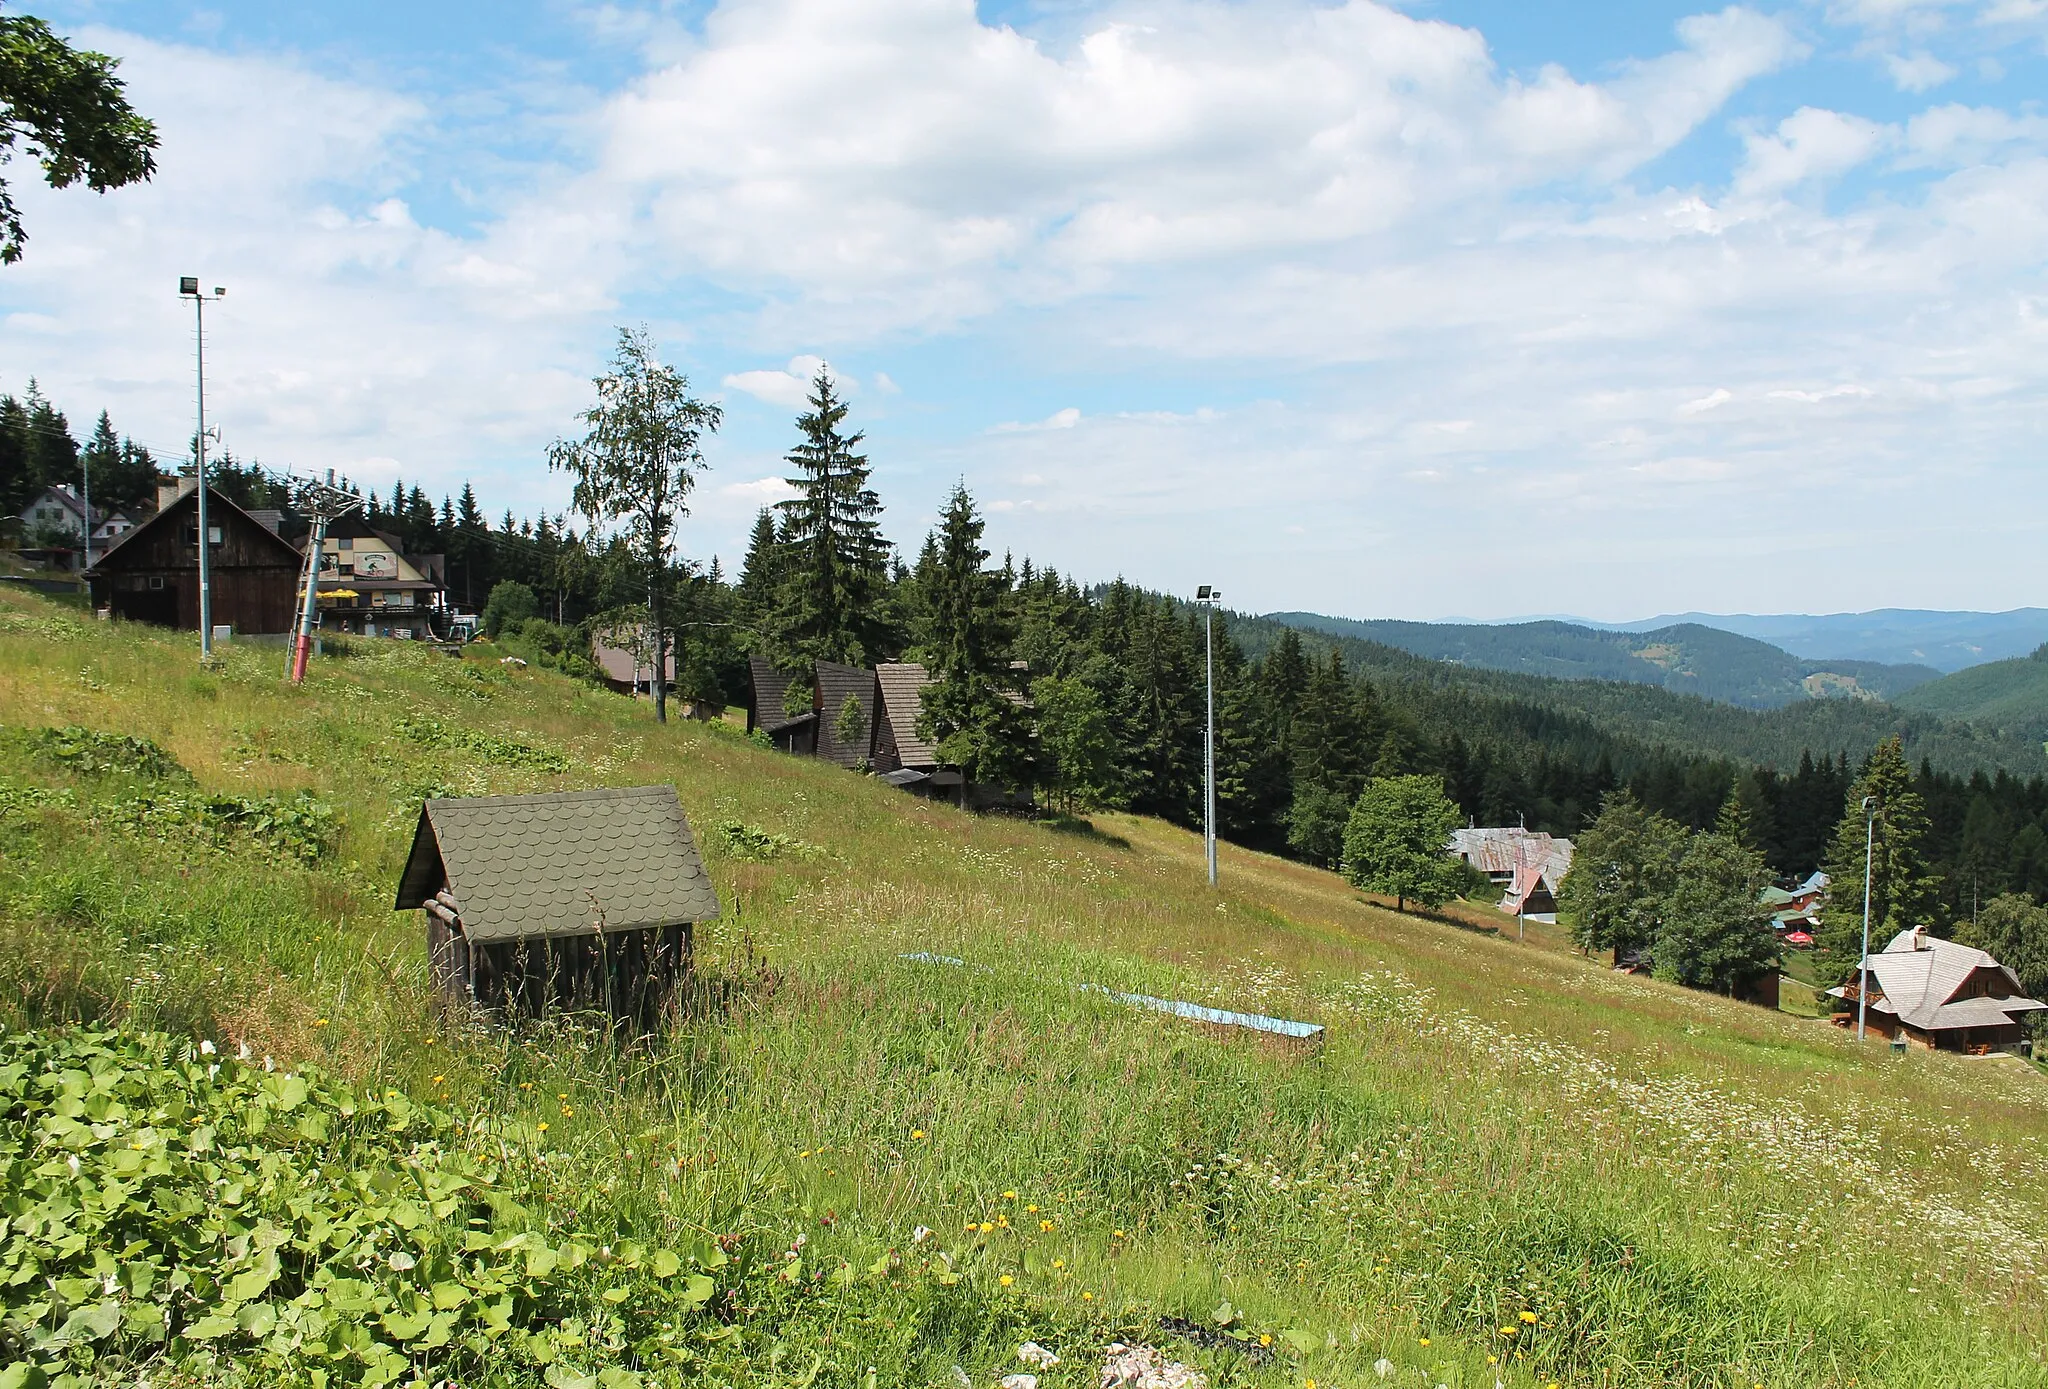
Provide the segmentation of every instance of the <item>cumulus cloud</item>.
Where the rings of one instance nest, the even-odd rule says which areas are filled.
[[[1810,179],[1829,177],[1847,171],[1876,154],[1888,134],[1877,122],[1829,110],[1803,106],[1769,134],[1753,134],[1745,138],[1745,158],[1734,185],[1741,195],[1754,196],[1782,192]]]
[[[1923,51],[1910,55],[1889,54],[1884,57],[1891,80],[1903,92],[1915,93],[1924,92],[1949,81],[1957,75],[1957,68]]]
[[[724,0],[697,29],[649,27],[647,72],[561,118],[549,156],[492,182],[463,151],[439,148],[435,103],[278,56],[91,37],[127,58],[137,104],[166,120],[166,167],[156,184],[98,199],[17,185],[30,203],[30,263],[7,272],[0,389],[34,375],[75,412],[107,403],[124,429],[175,442],[188,431],[189,315],[169,287],[194,271],[232,287],[209,351],[221,416],[237,453],[454,488],[474,474],[493,506],[561,505],[540,449],[571,427],[617,322],[650,319],[677,362],[779,412],[798,408],[823,352],[861,371],[863,416],[893,526],[908,526],[959,477],[1006,507],[993,542],[1094,578],[1114,567],[1163,585],[1240,573],[1246,602],[1294,607],[1310,591],[1349,611],[1478,609],[1529,573],[1531,536],[1602,535],[1544,568],[1557,608],[1697,607],[1727,574],[1725,543],[1802,556],[1913,529],[1901,552],[1942,557],[1882,594],[1714,590],[1727,603],[2004,602],[2048,581],[2048,479],[2030,463],[2048,392],[2048,128],[2027,106],[1939,104],[1887,124],[1758,91],[1736,160],[1667,188],[1660,154],[1712,159],[1731,95],[1802,53],[1785,24],[1741,7],[1686,20],[1665,48],[1599,73],[1501,71],[1479,32],[1366,2],[1133,0],[1032,30],[981,22],[968,0]],[[762,411],[736,409],[697,502],[722,536],[783,493]],[[1881,37],[1828,40],[1843,59],[1954,51],[1912,29],[1949,10],[1876,3],[1834,14]],[[2027,544],[1940,546],[1979,525],[1993,485],[2000,526],[2035,526]],[[1455,533],[1470,559],[1417,594],[1439,536]],[[1194,383],[1231,382],[1229,408],[1166,412]],[[921,353],[915,406],[894,396],[901,354]],[[933,357],[1003,363],[975,378],[928,368]],[[464,179],[465,221],[445,213],[448,168]],[[1091,404],[1036,418],[1074,380]]]
[[[800,355],[791,359],[785,369],[762,369],[729,374],[721,382],[726,388],[741,391],[767,403],[799,410],[805,405],[813,382],[820,370],[827,370],[835,385],[845,392],[851,383],[829,370],[823,357]]]

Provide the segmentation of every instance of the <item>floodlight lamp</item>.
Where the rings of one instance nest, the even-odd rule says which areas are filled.
[[[195,296],[199,294],[199,282],[197,276],[184,276],[179,279],[179,292],[181,296]]]
[[[1206,584],[1198,586],[1196,597],[1197,601],[1206,601],[1210,599],[1211,595],[1211,586]]]
[[[213,291],[214,297],[219,298],[225,297],[226,291],[225,287],[215,286]]]
[[[1878,798],[1874,795],[1864,797],[1862,803],[1862,808],[1867,815],[1873,814],[1877,805]]]

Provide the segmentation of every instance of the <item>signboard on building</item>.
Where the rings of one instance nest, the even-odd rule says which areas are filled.
[[[389,552],[367,551],[356,551],[354,555],[355,575],[361,578],[388,579],[397,577],[396,557]]]

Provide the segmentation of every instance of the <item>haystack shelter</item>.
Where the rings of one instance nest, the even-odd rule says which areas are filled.
[[[421,811],[394,909],[424,911],[432,981],[446,1003],[535,1016],[554,1010],[596,1010],[651,1025],[689,968],[693,924],[718,916],[719,904],[673,787],[665,785],[536,795],[427,800]]]

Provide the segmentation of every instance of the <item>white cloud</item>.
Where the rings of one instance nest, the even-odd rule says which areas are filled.
[[[1896,127],[1759,93],[1740,157],[1664,187],[1646,162],[1717,122],[1730,92],[1799,53],[1783,25],[1741,8],[1687,22],[1671,50],[1587,79],[1555,69],[1504,77],[1478,33],[1363,2],[1155,0],[1065,19],[1051,38],[980,23],[966,0],[727,0],[696,34],[662,28],[659,69],[560,123],[562,159],[496,178],[461,158],[464,224],[451,223],[432,148],[440,112],[393,90],[320,76],[285,57],[231,56],[101,34],[168,138],[159,182],[99,199],[15,184],[30,203],[30,262],[6,272],[0,390],[35,375],[78,415],[103,403],[137,436],[179,441],[189,429],[189,316],[168,287],[193,270],[232,287],[209,347],[219,412],[236,452],[449,488],[475,473],[492,508],[562,504],[540,448],[572,426],[616,321],[652,320],[674,358],[730,390],[794,411],[820,353],[861,365],[866,429],[892,527],[916,525],[957,476],[1008,507],[992,543],[1081,574],[1177,585],[1237,572],[1247,603],[1297,607],[1304,592],[1357,612],[1474,610],[1526,579],[1537,537],[1599,533],[1614,543],[1546,552],[1547,608],[1605,611],[1619,592],[1645,607],[2018,603],[2048,578],[2048,477],[2031,464],[2048,394],[2048,121],[2024,107],[1937,105]],[[742,536],[751,511],[783,495],[773,460],[785,445],[751,409],[734,411],[693,532]],[[1881,594],[1847,567],[1759,564],[1729,578],[1729,543],[1792,556],[1850,542],[1840,537],[1918,533]],[[896,350],[1004,365],[981,376],[926,370],[912,411],[873,357]],[[1142,409],[1222,380],[1258,400],[1183,415]],[[1027,423],[1048,393],[1080,380],[1091,403]],[[1888,175],[1881,195],[1818,184],[1865,165]],[[1429,563],[1446,532],[1472,541],[1455,577]],[[1852,60],[1931,42],[1891,32]],[[1915,11],[1876,6],[1865,17],[1900,31]],[[1984,525],[2007,527],[2014,545],[1982,545]]]
[[[1779,124],[1772,135],[1753,134],[1745,138],[1745,159],[1734,183],[1739,194],[1753,196],[1782,192],[1808,180],[1840,174],[1872,157],[1879,149],[1888,135],[1884,127],[1867,119],[1811,107],[1803,107]]]
[[[720,498],[756,509],[796,496],[796,490],[781,476],[768,476],[750,481],[727,483],[717,487],[716,492]]]
[[[786,369],[762,369],[731,374],[722,378],[722,386],[749,394],[767,403],[793,409],[803,409],[819,370],[826,370],[836,386],[845,392],[852,383],[835,372],[830,372],[823,357],[800,355],[790,360]]]
[[[1072,429],[1082,421],[1082,412],[1076,407],[1066,407],[1040,421],[1027,423],[1019,422],[1006,422],[992,427],[992,432],[1015,432]]]
[[[1924,92],[1952,80],[1958,71],[1955,67],[1924,51],[1909,55],[1889,54],[1884,57],[1891,80],[1901,91],[1913,93]]]

